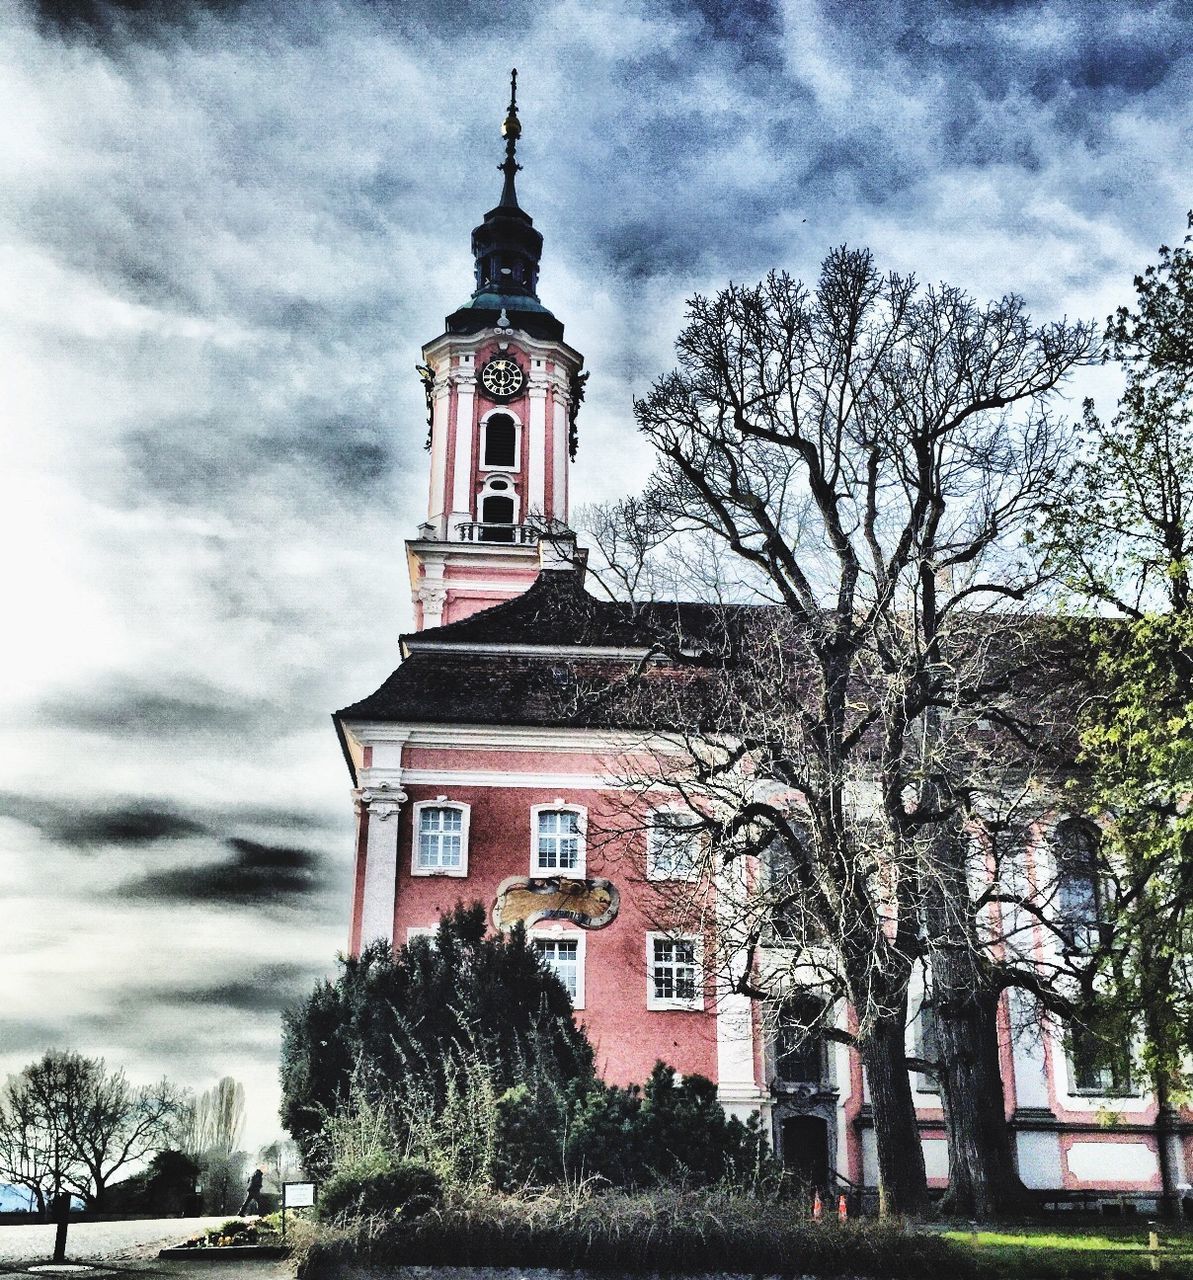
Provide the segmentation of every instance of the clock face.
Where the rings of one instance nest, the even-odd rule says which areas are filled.
[[[481,371],[481,383],[492,398],[505,400],[514,397],[521,391],[525,381],[525,373],[513,358],[506,357],[495,357],[486,363]]]

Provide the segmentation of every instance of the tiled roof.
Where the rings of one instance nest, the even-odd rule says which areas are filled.
[[[340,720],[377,720],[420,723],[623,728],[643,727],[651,718],[646,709],[652,701],[635,680],[632,693],[627,678],[632,666],[628,661],[530,657],[514,655],[421,651],[412,653],[373,694],[336,713]],[[673,692],[678,686],[698,704],[699,696],[696,672],[653,669],[648,680]]]
[[[584,591],[575,572],[546,570],[524,594],[456,623],[403,637],[409,656],[375,692],[336,713],[336,719],[417,723],[627,729],[671,728],[689,732],[726,733],[752,706],[765,717],[816,696],[815,663],[801,661],[799,635],[781,610],[775,619],[784,630],[774,634],[765,607],[659,603],[637,607],[596,599]],[[1065,756],[1072,750],[1072,708],[1081,693],[1072,655],[1081,642],[1073,623],[989,614],[972,616],[959,638],[964,649],[972,644],[994,680],[1003,682],[1003,706],[1027,709],[1052,726],[1055,749]],[[642,657],[654,644],[681,637],[687,661],[644,662]],[[860,702],[866,703],[865,672],[858,673]]]
[[[575,571],[545,569],[525,593],[458,622],[401,637],[410,650],[430,644],[509,644],[554,647],[584,646],[647,649],[657,643],[681,638],[686,649],[718,648],[728,620],[751,607],[682,602],[655,602],[639,605],[597,599],[584,590]]]

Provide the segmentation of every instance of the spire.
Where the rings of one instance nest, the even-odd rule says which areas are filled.
[[[501,133],[505,140],[506,156],[504,162],[497,167],[506,175],[499,206],[519,208],[515,186],[515,174],[523,167],[516,162],[515,153],[517,141],[521,133],[521,126],[517,114],[516,94],[517,84],[517,68],[511,70],[511,96],[506,117],[501,126]]]
[[[514,177],[522,167],[516,160],[516,146],[522,131],[517,111],[517,70],[512,70],[510,100],[501,128],[506,154],[498,168],[505,176],[499,204],[485,213],[483,220],[472,232],[472,249],[475,265],[475,285],[471,300],[446,319],[449,332],[474,332],[486,327],[515,328],[545,338],[562,339],[563,326],[538,299],[537,288],[543,241],[529,214],[518,204]]]

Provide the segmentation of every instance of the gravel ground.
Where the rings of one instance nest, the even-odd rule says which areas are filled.
[[[66,1255],[68,1260],[92,1262],[100,1260],[118,1262],[155,1258],[159,1249],[167,1245],[178,1243],[207,1228],[227,1221],[229,1214],[221,1217],[101,1222],[72,1222],[68,1229]],[[52,1223],[31,1225],[0,1225],[0,1264],[16,1264],[46,1261],[52,1256],[56,1229]]]

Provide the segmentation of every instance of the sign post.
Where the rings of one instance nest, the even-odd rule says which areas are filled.
[[[312,1207],[315,1202],[315,1182],[284,1182],[282,1189],[281,1214],[281,1237],[284,1244],[286,1236],[286,1208]]]

